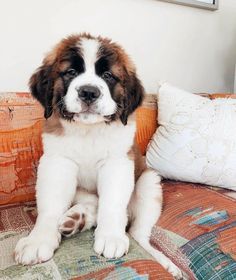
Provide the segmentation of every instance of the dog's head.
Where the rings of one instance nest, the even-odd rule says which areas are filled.
[[[107,39],[99,37],[93,37],[87,34],[74,35],[62,40],[45,58],[41,67],[32,76],[29,83],[32,94],[38,99],[45,109],[45,118],[49,118],[53,113],[66,120],[82,122],[88,124],[103,122],[109,122],[120,119],[123,124],[126,125],[128,117],[142,103],[143,93],[143,88],[136,74],[135,68],[124,50],[118,45]]]

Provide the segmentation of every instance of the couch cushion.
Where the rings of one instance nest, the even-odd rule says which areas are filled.
[[[160,219],[154,227],[152,232],[151,243],[154,247],[162,251],[168,256],[188,275],[189,279],[209,280],[222,279],[231,280],[236,279],[236,241],[235,237],[236,229],[236,201],[233,197],[235,193],[213,187],[209,189],[202,185],[168,181],[163,182],[164,196],[163,212]],[[94,254],[92,247],[93,242],[92,231],[88,231],[68,239],[64,239],[52,260],[46,263],[30,267],[18,266],[14,264],[12,254],[16,243],[19,238],[26,235],[32,228],[36,217],[35,205],[31,202],[0,207],[0,279],[32,279],[43,275],[44,279],[60,279],[59,275],[63,279],[137,279],[173,279],[169,274],[133,241],[131,243],[131,249],[128,255],[118,260],[107,260]]]
[[[164,194],[164,201],[163,212],[157,224],[153,229],[151,240],[153,246],[162,250],[178,265],[194,280],[194,273],[197,279],[201,280],[226,279],[236,279],[236,200],[233,198],[236,193],[213,187],[207,187],[202,185],[169,181],[163,182]]]
[[[4,206],[0,206],[0,279],[28,280],[35,279],[67,279],[88,280],[117,279],[121,280],[126,279],[154,280],[159,279],[173,279],[173,277],[168,273],[147,253],[143,249],[139,247],[135,241],[131,240],[131,244],[129,254],[120,259],[116,259],[108,260],[95,254],[92,248],[93,242],[93,231],[88,231],[77,234],[70,238],[63,240],[59,248],[52,259],[45,263],[32,266],[15,265],[13,258],[13,251],[16,244],[20,237],[26,236],[32,228],[36,218],[36,211],[35,204],[31,202],[29,203],[19,204]]]

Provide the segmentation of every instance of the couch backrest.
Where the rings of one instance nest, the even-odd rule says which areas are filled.
[[[35,196],[35,190],[36,172],[39,159],[43,152],[41,139],[43,116],[43,110],[39,103],[28,93],[0,93],[0,205],[10,203],[33,200]],[[148,144],[157,126],[157,102],[156,95],[151,94],[146,96],[142,106],[136,112],[137,127],[136,140],[140,148],[143,155],[144,155]],[[225,95],[218,94],[210,96],[211,98],[222,97],[235,97],[236,95]]]

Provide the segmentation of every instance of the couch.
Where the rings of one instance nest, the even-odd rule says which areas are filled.
[[[43,118],[43,111],[37,101],[33,99],[29,93],[1,93],[0,98],[0,279],[8,280],[13,279],[75,279],[79,280],[100,279],[147,279],[156,280],[173,279],[174,278],[132,239],[129,254],[119,259],[107,260],[95,254],[92,248],[93,240],[93,230],[79,233],[72,237],[63,239],[61,245],[51,260],[45,263],[32,266],[26,266],[16,265],[13,258],[13,250],[18,240],[29,233],[33,226],[37,215],[35,204],[35,191],[34,191],[38,161],[42,153],[41,135]],[[153,229],[150,239],[152,246],[164,252],[177,265],[181,268],[186,279],[218,279],[231,280],[236,279],[236,194],[231,191],[214,187],[197,184],[163,180],[164,199],[163,212]],[[155,95],[146,95],[143,105],[136,111],[137,129],[136,140],[144,156],[148,144],[157,126],[157,118],[156,99]],[[214,94],[205,96],[206,98],[227,97],[236,97],[227,95]]]

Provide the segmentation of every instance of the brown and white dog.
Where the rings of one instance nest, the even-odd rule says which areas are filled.
[[[84,34],[74,35],[62,40],[45,58],[42,65],[33,75],[30,80],[30,87],[32,93],[44,107],[46,119],[43,136],[44,153],[40,160],[36,187],[37,197],[38,217],[34,228],[30,234],[18,242],[15,251],[15,261],[24,265],[40,263],[52,258],[54,251],[59,245],[61,238],[61,234],[68,236],[80,231],[96,226],[94,248],[95,252],[107,258],[119,258],[129,251],[129,239],[126,234],[126,228],[129,216],[131,226],[129,232],[133,238],[151,254],[155,257],[157,261],[177,278],[181,278],[181,272],[168,258],[149,244],[149,239],[152,227],[160,216],[162,204],[162,192],[160,182],[160,178],[153,170],[147,169],[135,149],[134,142],[136,128],[134,114],[135,109],[141,104],[143,97],[143,88],[136,74],[134,66],[127,55],[121,47],[107,39]]]

